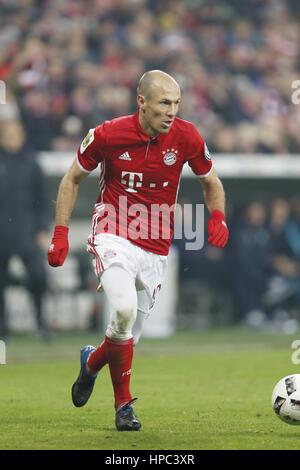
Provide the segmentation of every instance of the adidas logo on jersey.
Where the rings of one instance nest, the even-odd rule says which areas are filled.
[[[128,152],[126,152],[124,153],[117,158],[123,160],[131,161],[131,158]]]

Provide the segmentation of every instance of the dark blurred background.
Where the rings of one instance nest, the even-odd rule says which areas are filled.
[[[0,176],[7,182],[6,175],[21,165],[8,158],[3,129],[8,121],[19,121],[25,130],[28,148],[44,170],[43,186],[48,195],[43,214],[48,213],[48,223],[36,229],[35,235],[40,249],[45,251],[47,244],[45,232],[53,226],[54,204],[59,181],[88,130],[104,120],[136,112],[136,88],[139,77],[148,69],[162,69],[174,76],[181,86],[183,98],[179,116],[194,122],[206,141],[226,190],[231,240],[224,252],[207,245],[200,252],[185,251],[184,240],[174,242],[179,261],[176,293],[175,322],[177,328],[214,327],[232,324],[273,331],[294,332],[298,329],[300,314],[300,204],[299,192],[300,160],[300,106],[292,103],[293,82],[300,78],[300,3],[296,0],[209,0],[167,0],[0,0],[0,79],[6,84],[6,104],[0,106]],[[103,328],[103,305],[94,294],[95,283],[89,261],[84,249],[93,203],[97,194],[97,180],[90,178],[83,184],[71,232],[71,257],[64,270],[51,271],[45,266],[48,282],[44,295],[45,313],[51,329],[83,328]],[[14,249],[9,267],[9,277],[1,281],[6,294],[12,329],[31,328],[25,300],[16,305],[14,293],[28,281],[28,268],[18,264],[19,252]],[[181,183],[180,203],[203,201],[197,180],[185,173]],[[4,200],[10,208],[9,193],[18,191],[23,200],[21,185],[12,183],[5,193],[2,187],[0,207],[8,225]],[[45,194],[33,195],[34,203],[25,207],[23,213],[36,211],[37,197],[44,201]],[[67,313],[64,321],[56,310],[78,312],[70,319]]]

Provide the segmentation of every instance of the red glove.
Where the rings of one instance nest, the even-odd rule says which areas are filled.
[[[224,248],[228,241],[229,231],[226,222],[225,215],[219,210],[214,210],[211,214],[208,223],[208,242],[212,245],[217,247]]]
[[[60,226],[55,226],[53,237],[50,245],[48,251],[48,261],[49,265],[55,267],[62,266],[67,256],[69,248],[68,239],[68,233],[69,229],[65,226]]]

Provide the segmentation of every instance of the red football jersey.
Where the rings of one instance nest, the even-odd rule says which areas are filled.
[[[168,133],[151,138],[142,130],[137,113],[105,122],[94,129],[91,129],[78,150],[78,164],[83,171],[92,172],[100,163],[100,192],[94,209],[91,243],[96,234],[105,232],[124,237],[147,251],[167,256],[173,235],[174,213],[182,167],[186,161],[197,176],[206,177],[213,167],[205,142],[193,124],[177,117]]]

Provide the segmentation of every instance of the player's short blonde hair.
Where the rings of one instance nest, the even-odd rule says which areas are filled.
[[[169,81],[175,83],[179,88],[179,86],[175,79],[170,75],[160,70],[152,70],[144,73],[140,79],[138,84],[137,91],[137,95],[140,95],[147,99],[151,98],[151,93],[153,86],[161,81]]]

